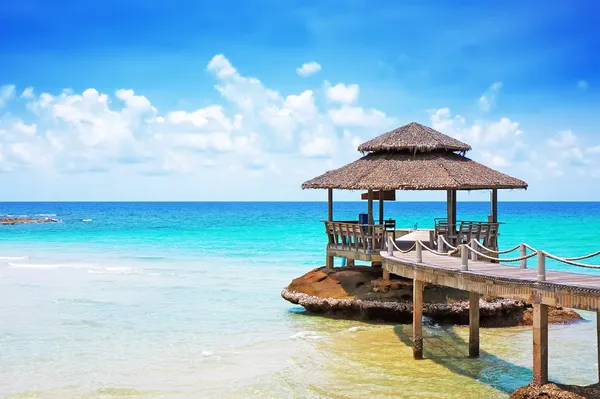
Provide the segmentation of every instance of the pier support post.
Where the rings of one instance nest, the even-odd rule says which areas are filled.
[[[548,306],[540,303],[534,303],[533,306],[533,383],[537,385],[545,385],[548,381]]]
[[[390,279],[390,275],[389,271],[388,271],[384,269],[383,268],[382,279],[385,281],[389,281]]]
[[[597,351],[598,357],[597,355],[598,365],[598,373],[599,383],[600,381],[600,311],[596,311],[597,321],[596,319],[597,337],[597,344],[598,346]]]
[[[423,282],[414,278],[413,281],[413,358],[417,360],[423,359],[423,340],[422,323],[423,301]]]
[[[326,263],[325,268],[326,266],[326,271],[333,271],[334,269],[334,256],[329,255],[329,250],[327,246],[326,249]]]
[[[350,258],[346,258],[346,266],[351,267],[355,266],[355,260]]]
[[[334,269],[334,257],[328,255],[326,258],[326,269],[329,271],[333,271]]]
[[[469,358],[475,358],[479,357],[480,348],[479,319],[479,301],[480,297],[479,293],[475,292],[469,292]]]

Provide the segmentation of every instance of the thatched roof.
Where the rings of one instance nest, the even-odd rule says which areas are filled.
[[[354,190],[452,190],[505,189],[523,189],[528,187],[525,182],[489,168],[459,154],[447,151],[439,151],[422,153],[416,155],[405,152],[385,152],[371,153],[350,164],[324,174],[306,182],[302,185],[302,189],[319,189],[328,188]]]
[[[359,145],[358,150],[362,152],[391,151],[406,151],[414,153],[419,152],[429,152],[439,150],[443,150],[465,152],[471,150],[471,146],[428,127],[415,122],[413,122],[383,134],[369,141]]]

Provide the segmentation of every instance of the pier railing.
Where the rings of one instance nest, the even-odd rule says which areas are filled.
[[[443,235],[438,235],[437,249],[432,249],[420,240],[415,241],[414,245],[410,248],[406,250],[400,249],[392,239],[388,237],[387,244],[387,251],[389,256],[395,256],[395,252],[404,254],[415,251],[417,263],[423,263],[422,253],[425,251],[438,256],[460,256],[461,260],[461,271],[469,271],[469,259],[475,261],[482,259],[498,263],[504,263],[519,262],[520,269],[528,269],[527,260],[537,256],[537,281],[546,281],[546,258],[552,259],[559,262],[573,266],[591,269],[600,269],[600,265],[596,265],[578,262],[579,261],[593,258],[600,255],[600,250],[586,255],[574,257],[562,257],[554,255],[546,251],[536,249],[525,243],[521,243],[511,248],[501,251],[488,248],[475,239],[472,239],[469,243],[453,246],[445,239]],[[500,258],[499,255],[508,254],[518,250],[520,256],[509,258]]]
[[[369,253],[378,252],[384,249],[385,245],[385,241],[384,237],[385,233],[384,225],[376,224],[363,224],[348,222],[324,221],[328,241],[328,246],[333,249],[345,250],[350,251]]]

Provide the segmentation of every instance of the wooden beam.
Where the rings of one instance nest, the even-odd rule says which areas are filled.
[[[373,192],[373,196],[374,200],[377,200],[383,197],[384,201],[395,201],[396,199],[396,191],[393,190],[389,191],[384,191],[378,190]],[[368,198],[368,192],[366,193],[361,193],[361,200],[367,200]]]
[[[422,326],[423,304],[423,282],[413,277],[413,358],[417,360],[423,359],[423,337]]]
[[[469,357],[474,358],[479,357],[480,348],[479,319],[480,319],[479,312],[479,300],[480,296],[479,293],[473,292],[469,292]]]
[[[548,383],[548,306],[540,303],[534,303],[533,306],[533,383],[539,386]]]
[[[328,190],[328,221],[333,221],[333,190],[334,189],[330,188]]]
[[[491,222],[493,223],[497,223],[498,221],[498,190],[496,189],[492,189],[491,192],[490,202],[491,208],[490,207],[491,215]]]
[[[384,218],[384,199],[381,195],[379,198],[379,224],[383,224]]]

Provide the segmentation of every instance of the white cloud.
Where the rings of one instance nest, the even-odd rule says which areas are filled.
[[[508,117],[503,117],[497,122],[493,122],[489,124],[485,130],[485,139],[493,142],[502,141],[510,137],[519,136],[522,132],[518,128],[520,123],[511,121]]]
[[[395,121],[381,111],[358,106],[358,85],[337,85],[331,93],[332,98],[343,104],[340,108],[329,108],[331,102],[323,101],[324,107],[319,107],[314,91],[309,89],[296,93],[285,94],[267,87],[257,78],[242,75],[223,54],[218,54],[210,60],[206,69],[216,79],[215,88],[222,98],[221,103],[209,104],[197,109],[168,109],[160,112],[148,98],[127,88],[104,94],[93,87],[78,93],[68,89],[55,93],[36,93],[33,87],[26,88],[20,96],[27,101],[23,110],[24,120],[5,115],[0,118],[0,170],[15,170],[25,167],[56,173],[104,172],[116,169],[152,176],[199,173],[205,168],[221,165],[221,170],[248,171],[254,179],[265,173],[282,173],[278,163],[306,157],[325,158],[330,162],[352,158],[361,133],[372,132]],[[7,99],[14,95],[14,88],[5,89]],[[352,133],[338,126],[353,126]]]
[[[577,141],[576,137],[571,130],[564,130],[566,131],[561,131],[556,134],[550,139],[548,141],[548,145],[554,148],[565,149],[571,147],[575,145]]]
[[[344,105],[340,108],[328,110],[329,116],[335,125],[341,126],[370,127],[386,128],[391,126],[397,121],[393,118],[390,118],[383,112],[376,109],[365,109],[361,107]]]
[[[504,168],[510,165],[510,164],[507,160],[507,159],[500,155],[485,151],[485,152],[482,153],[483,159],[483,161],[485,164],[495,168]]]
[[[497,95],[499,94],[499,92],[503,85],[502,82],[494,82],[488,89],[479,99],[479,105],[481,110],[485,112],[489,112],[495,104]]]
[[[589,87],[589,83],[585,80],[579,80],[577,83],[577,88],[581,90],[585,90]]]
[[[33,87],[28,87],[21,93],[20,98],[27,99],[33,99],[34,97],[34,91]]]
[[[296,71],[299,75],[303,77],[307,77],[312,75],[315,74],[321,70],[321,65],[314,61],[306,63],[305,63],[300,67],[296,69]]]
[[[14,98],[15,94],[15,89],[16,89],[15,85],[2,85],[4,86],[0,86],[0,108],[3,108],[10,100]]]
[[[596,145],[596,146],[589,147],[585,149],[585,153],[590,154],[600,154],[600,145]]]
[[[359,94],[359,86],[356,84],[352,84],[346,85],[343,83],[339,83],[332,87],[326,80],[325,84],[326,96],[329,101],[334,102],[345,104],[350,104],[354,103],[358,100]]]

